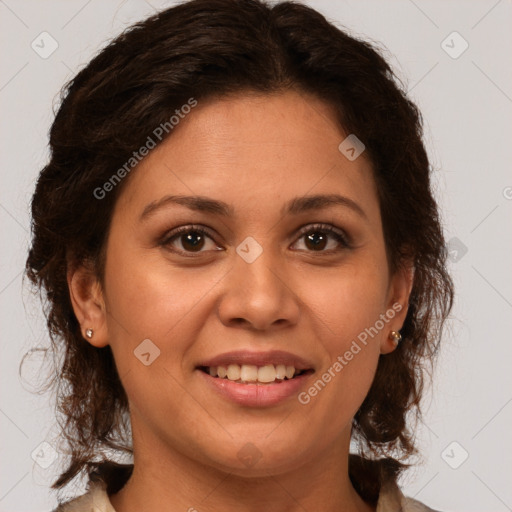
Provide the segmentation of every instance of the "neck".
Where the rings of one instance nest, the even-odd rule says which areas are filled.
[[[363,501],[354,489],[348,475],[348,461],[349,435],[343,437],[337,445],[327,453],[319,453],[299,466],[285,471],[269,470],[255,476],[243,475],[217,468],[187,456],[155,438],[149,439],[146,434],[142,443],[133,428],[134,450],[134,468],[131,476],[123,488],[109,498],[116,512],[134,512],[142,510],[164,511],[177,510],[192,512],[207,510],[211,512],[238,512],[242,510],[249,512],[258,512],[263,509],[269,512],[291,512],[309,510],[322,510],[326,512],[375,512],[375,507]]]

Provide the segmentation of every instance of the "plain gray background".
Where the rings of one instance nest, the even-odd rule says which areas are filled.
[[[306,2],[355,35],[384,44],[388,57],[424,115],[427,144],[435,174],[436,193],[441,206],[451,257],[450,267],[456,284],[457,299],[445,336],[432,392],[425,394],[425,424],[417,429],[418,441],[424,455],[425,464],[407,473],[401,482],[404,492],[441,511],[512,511],[511,469],[512,463],[511,419],[512,415],[511,328],[512,289],[510,216],[512,207],[511,143],[512,139],[512,4],[511,0],[449,1],[363,1],[311,0]],[[26,364],[23,383],[17,375],[21,358],[29,349],[49,345],[40,304],[22,284],[22,275],[29,239],[28,205],[39,170],[47,160],[47,134],[60,88],[113,36],[132,23],[173,2],[137,0],[114,1],[86,0],[0,0],[1,74],[0,78],[2,183],[0,190],[0,217],[2,237],[0,288],[2,346],[0,412],[1,451],[0,512],[50,511],[57,502],[48,488],[58,474],[60,459],[53,460],[56,431],[50,396],[30,393],[42,374],[41,358],[36,355]]]

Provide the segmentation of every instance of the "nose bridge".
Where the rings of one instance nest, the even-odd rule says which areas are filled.
[[[279,256],[276,251],[268,247],[263,248],[255,239],[249,237],[237,247],[237,254],[240,258],[235,264],[235,271],[240,273],[242,286],[245,292],[243,296],[252,297],[255,301],[259,295],[264,298],[269,304],[280,299],[284,292],[282,278],[280,278],[284,271],[283,263],[279,261]]]
[[[261,295],[270,300],[277,299],[284,293],[283,286],[284,288],[283,278],[280,277],[282,266],[276,261],[278,260],[269,254],[266,256],[260,256],[257,260],[250,264],[239,262],[243,285],[247,294],[254,294]]]
[[[219,311],[223,322],[227,323],[242,319],[256,328],[264,329],[277,322],[282,323],[286,321],[293,323],[297,321],[299,309],[297,298],[292,289],[291,283],[287,282],[285,265],[279,256],[279,252],[262,246],[254,239],[250,237],[237,246],[235,263],[230,275],[228,289],[221,302]]]

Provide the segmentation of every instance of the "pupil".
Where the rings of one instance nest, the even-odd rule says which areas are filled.
[[[325,247],[326,243],[326,237],[322,234],[318,234],[318,232],[315,232],[315,233],[307,235],[307,241],[313,243],[312,247],[318,249],[318,248],[322,249]]]
[[[204,240],[201,234],[193,231],[186,235],[183,235],[182,239],[182,243],[185,248],[199,249],[202,247],[201,244]],[[183,242],[183,238],[185,239]],[[195,243],[194,239],[196,239]],[[188,248],[187,246],[188,243]]]

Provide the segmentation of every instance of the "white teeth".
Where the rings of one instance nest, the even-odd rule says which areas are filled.
[[[265,365],[267,366],[260,367],[257,371],[257,380],[260,382],[271,382],[275,381],[276,377],[276,368],[272,365]]]
[[[253,365],[242,365],[240,368],[240,379],[245,382],[254,382],[258,380],[258,367]]]
[[[286,366],[281,364],[280,364],[276,366],[276,378],[279,379],[283,380],[286,376]]]
[[[241,369],[242,368],[238,365],[234,364],[230,364],[227,369],[227,378],[230,380],[235,381],[240,379]]]
[[[208,367],[208,373],[213,377],[217,377],[222,379],[226,378],[231,381],[250,382],[271,383],[277,380],[281,381],[285,379],[292,379],[297,372],[294,366],[287,366],[282,364],[274,365],[271,364],[260,367],[253,365],[245,365],[231,364],[227,366]]]

